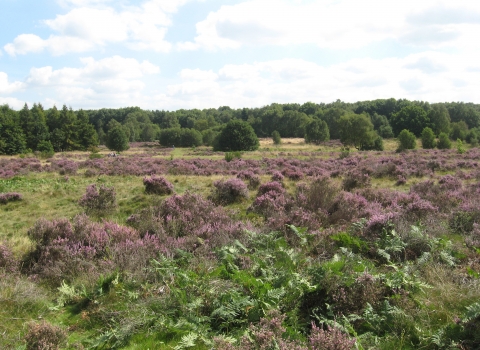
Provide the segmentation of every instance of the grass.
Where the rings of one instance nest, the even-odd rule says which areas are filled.
[[[220,297],[234,290],[256,302],[242,307],[245,313],[272,305],[286,309],[297,328],[303,327],[304,317],[297,309],[303,295],[299,288],[319,288],[323,285],[305,287],[312,270],[336,264],[343,254],[327,236],[333,232],[348,232],[348,227],[340,226],[314,237],[280,233],[263,234],[246,239],[241,243],[248,247],[247,251],[234,245],[224,251],[224,260],[217,258],[218,250],[206,258],[186,256],[167,259],[173,272],[169,277],[159,277],[158,270],[144,272],[143,279],[133,276],[112,286],[108,292],[99,292],[99,277],[85,274],[74,281],[75,287],[85,286],[90,295],[81,303],[72,302],[63,307],[54,308],[60,295],[59,290],[22,275],[0,275],[0,348],[13,349],[21,346],[27,321],[45,319],[68,330],[70,348],[77,344],[86,345],[103,338],[101,334],[111,336],[111,343],[105,342],[105,348],[111,348],[116,336],[130,335],[122,349],[164,349],[181,348],[181,339],[193,329],[199,332],[206,327],[199,317],[213,312],[214,302],[220,303]],[[145,194],[141,176],[85,176],[82,168],[76,175],[65,176],[54,173],[30,173],[0,180],[0,192],[20,192],[24,200],[0,205],[0,242],[7,242],[18,258],[33,248],[26,231],[39,219],[71,218],[83,212],[78,202],[89,184],[114,186],[119,207],[108,216],[92,218],[98,221],[105,219],[124,225],[129,216],[166,197]],[[385,335],[365,336],[364,348],[392,349],[436,348],[425,340],[413,341],[415,332],[426,339],[439,330],[451,325],[465,312],[466,307],[480,300],[479,278],[465,276],[468,262],[475,271],[479,255],[465,246],[463,236],[450,234],[442,237],[453,242],[453,250],[459,259],[453,268],[436,261],[418,269],[421,280],[432,287],[422,292],[389,295],[388,300],[411,317],[398,323],[406,329]],[[283,157],[301,159],[340,157],[340,146],[306,145],[302,139],[285,140],[277,147],[270,139],[263,139],[259,151],[243,153],[242,159],[255,159]],[[342,271],[337,280],[322,280],[328,286],[321,292],[334,291],[343,274],[353,282],[364,266],[369,266],[369,272],[381,275],[403,267],[401,263],[383,264],[375,253],[375,244],[368,242],[368,250],[363,257],[358,254],[351,270]],[[224,160],[224,153],[210,153],[208,148],[185,149],[177,148],[173,150],[154,147],[136,147],[122,153],[121,157],[134,157],[144,153],[166,159],[191,159],[196,158]],[[214,181],[232,176],[217,176],[163,175],[172,183],[177,194],[183,194],[188,191],[207,197],[212,191]],[[258,192],[252,189],[247,200],[227,206],[235,219],[249,220],[260,227],[264,221],[263,217],[246,211]],[[396,186],[396,178],[384,177],[371,179],[372,189],[386,188],[408,193],[411,185],[430,177],[410,177],[404,185]],[[364,158],[378,157],[395,152],[397,145],[396,140],[385,140],[385,152],[351,152]],[[88,159],[88,152],[75,152],[55,156],[78,161]],[[282,288],[299,294],[297,298],[274,299],[275,293],[282,294]],[[295,194],[297,182],[285,179],[284,183],[288,193]],[[289,332],[300,340],[306,335],[291,327]],[[209,349],[206,345],[198,342],[187,349]],[[202,307],[194,306],[197,297],[206,299]],[[320,310],[327,299],[314,298]],[[261,184],[270,181],[270,175],[261,175]],[[437,176],[454,173],[454,171],[436,172]],[[332,180],[340,185],[342,176]],[[366,238],[359,235],[354,238],[362,241]],[[102,149],[99,154],[105,155],[109,151]],[[41,160],[46,164],[52,160]]]

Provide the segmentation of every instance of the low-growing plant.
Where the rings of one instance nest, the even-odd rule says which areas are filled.
[[[6,204],[9,202],[18,201],[22,200],[23,196],[19,193],[14,192],[10,192],[8,193],[1,193],[0,196],[0,204]]]
[[[103,215],[113,211],[117,206],[116,199],[116,195],[115,188],[102,185],[97,189],[96,184],[92,184],[86,187],[86,192],[83,196],[78,202],[80,206],[84,208],[87,214]]]
[[[145,193],[149,194],[168,195],[173,193],[174,189],[173,185],[167,180],[162,176],[153,175],[150,177],[146,177],[142,180],[145,187]]]
[[[235,159],[241,159],[242,157],[242,152],[240,151],[234,151],[232,152],[225,152],[225,161],[230,162]]]
[[[226,205],[231,204],[236,202],[240,202],[248,198],[248,190],[247,186],[243,181],[238,178],[233,178],[225,180],[218,180],[213,183],[215,188],[210,198],[215,202],[222,205]]]
[[[51,325],[45,321],[41,321],[43,322],[37,323],[33,322],[28,324],[28,330],[25,336],[26,350],[55,350],[59,349],[64,343],[66,339],[66,332],[59,327]]]

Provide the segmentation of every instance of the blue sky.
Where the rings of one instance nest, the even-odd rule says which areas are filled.
[[[2,27],[0,34],[0,104],[7,103],[18,110],[26,103],[41,102],[46,108],[66,104],[74,109],[137,106],[147,109],[214,108],[227,105],[234,108],[263,106],[275,102],[281,103],[330,102],[339,99],[350,102],[392,97],[433,102],[453,101],[480,102],[480,2],[473,0],[440,1],[436,0],[250,0],[35,0],[0,0]]]

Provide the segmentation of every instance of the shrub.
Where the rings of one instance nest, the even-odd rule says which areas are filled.
[[[0,204],[6,204],[9,202],[18,201],[22,200],[22,195],[19,193],[14,192],[10,192],[8,193],[4,193],[0,194]]]
[[[215,181],[214,184],[215,189],[212,196],[212,200],[217,203],[222,205],[226,205],[241,201],[248,198],[248,190],[246,185],[243,181],[238,178],[231,178],[233,179]]]
[[[236,152],[225,152],[225,161],[230,162],[235,159],[241,159],[242,155],[243,154],[239,151],[234,151]]]
[[[312,349],[319,350],[350,350],[355,347],[356,339],[352,339],[346,334],[337,328],[333,328],[328,325],[326,330],[318,327],[312,323],[312,330],[311,334],[309,338],[309,344]]]
[[[0,273],[3,270],[8,273],[14,273],[17,269],[18,265],[11,250],[5,245],[0,243]]]
[[[403,130],[402,130],[398,136],[398,142],[399,142],[398,146],[398,150],[401,151],[409,149],[415,149],[416,147],[416,140],[415,135],[411,132],[405,129]]]
[[[282,173],[278,171],[274,171],[272,174],[271,180],[277,182],[282,182],[284,179],[284,177]]]
[[[54,350],[58,349],[62,346],[66,339],[66,333],[59,327],[54,326],[44,321],[40,323],[28,323],[28,330],[25,336],[26,350]]]
[[[127,134],[126,134],[123,126],[117,125],[108,131],[106,145],[111,151],[121,152],[129,149],[129,140]]]
[[[435,135],[432,129],[428,127],[427,127],[423,129],[421,136],[422,147],[425,149],[431,149],[435,148],[436,144]]]
[[[248,180],[249,183],[248,188],[251,189],[257,189],[261,182],[260,177],[252,172],[253,171],[246,170],[248,171],[242,171],[237,174],[237,178],[244,180]]]
[[[202,145],[203,141],[202,134],[198,130],[185,128],[170,128],[161,130],[159,134],[159,141],[161,145],[169,147],[175,146],[180,147],[191,147],[198,146]]]
[[[284,194],[285,190],[283,186],[280,182],[272,181],[274,182],[269,182],[261,185],[258,190],[257,197],[264,194],[268,192],[272,192],[276,194]]]
[[[322,120],[316,119],[307,124],[305,128],[305,143],[311,143],[318,144],[322,142],[330,141],[330,135],[329,128],[326,122]]]
[[[174,188],[172,184],[163,177],[154,175],[153,176],[144,178],[143,183],[145,187],[145,193],[149,194],[168,195],[173,193]]]
[[[259,141],[252,127],[249,123],[239,120],[231,120],[224,128],[219,135],[215,143],[214,149],[220,151],[253,151],[259,148]]]
[[[274,132],[273,130],[272,137],[273,143],[276,145],[280,145],[281,143],[281,137],[279,132],[275,130]]]
[[[41,152],[41,156],[45,158],[49,158],[53,157],[54,153],[54,149],[50,141],[43,140],[38,143],[37,148],[38,151]]]
[[[370,177],[367,173],[361,171],[355,170],[354,170],[347,173],[342,183],[342,186],[345,191],[350,191],[355,188],[367,188],[371,186],[371,182]]]
[[[79,205],[84,208],[87,214],[96,214],[100,215],[105,214],[114,210],[117,206],[116,201],[116,193],[114,187],[108,187],[102,184],[98,190],[96,184],[92,184],[86,187],[86,192],[83,197],[79,201]]]
[[[450,149],[451,147],[451,142],[447,134],[442,132],[443,133],[440,133],[438,138],[437,147],[439,149]]]
[[[463,141],[461,139],[457,139],[457,153],[462,154],[464,154],[466,152],[465,148],[463,144]]]

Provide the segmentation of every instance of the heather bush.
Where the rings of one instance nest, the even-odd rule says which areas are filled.
[[[245,170],[247,171],[241,171],[237,174],[237,178],[248,181],[248,188],[251,189],[257,189],[261,182],[260,177],[251,171],[249,170]]]
[[[28,330],[26,335],[24,339],[26,343],[26,350],[54,350],[59,349],[65,342],[67,337],[66,332],[59,327],[51,325],[45,321],[38,323],[32,322],[28,324]]]
[[[355,346],[356,342],[356,338],[351,338],[346,334],[340,330],[340,329],[328,326],[324,330],[323,327],[318,327],[312,322],[312,329],[311,333],[309,337],[309,344],[311,350],[352,350]]]
[[[283,171],[283,175],[289,179],[295,181],[297,181],[303,178],[304,177],[304,173],[301,171],[297,169],[286,169]]]
[[[14,192],[11,192],[7,193],[0,193],[0,204],[6,204],[9,202],[18,201],[22,200],[22,195],[19,193]]]
[[[0,243],[0,277],[2,274],[2,272],[9,273],[13,273],[17,271],[18,267],[18,263],[15,258],[13,254],[7,245]]]
[[[270,182],[263,184],[258,188],[257,197],[261,195],[265,194],[268,192],[272,192],[276,194],[280,195],[285,193],[285,190],[283,186],[280,182],[272,181],[274,182]]]
[[[351,191],[352,189],[359,188],[364,188],[369,187],[371,186],[371,182],[369,174],[365,172],[355,170],[351,170],[353,171],[348,172],[345,176],[342,183],[342,186],[345,191]]]
[[[284,179],[284,175],[282,173],[278,171],[274,171],[272,174],[271,179],[272,181],[277,182],[282,182]]]
[[[173,185],[162,176],[153,175],[150,177],[146,177],[142,180],[145,187],[145,191],[147,194],[168,195],[173,193]]]
[[[106,214],[112,211],[117,207],[116,198],[116,193],[114,187],[109,187],[105,185],[101,185],[97,190],[96,184],[92,184],[86,187],[86,192],[82,198],[78,202],[80,206],[84,208],[87,214],[102,215]]]
[[[248,198],[248,189],[246,185],[243,181],[238,178],[232,178],[227,180],[219,180],[214,182],[215,189],[212,194],[211,198],[214,202],[222,205],[226,205],[231,204],[236,202],[240,202]]]

